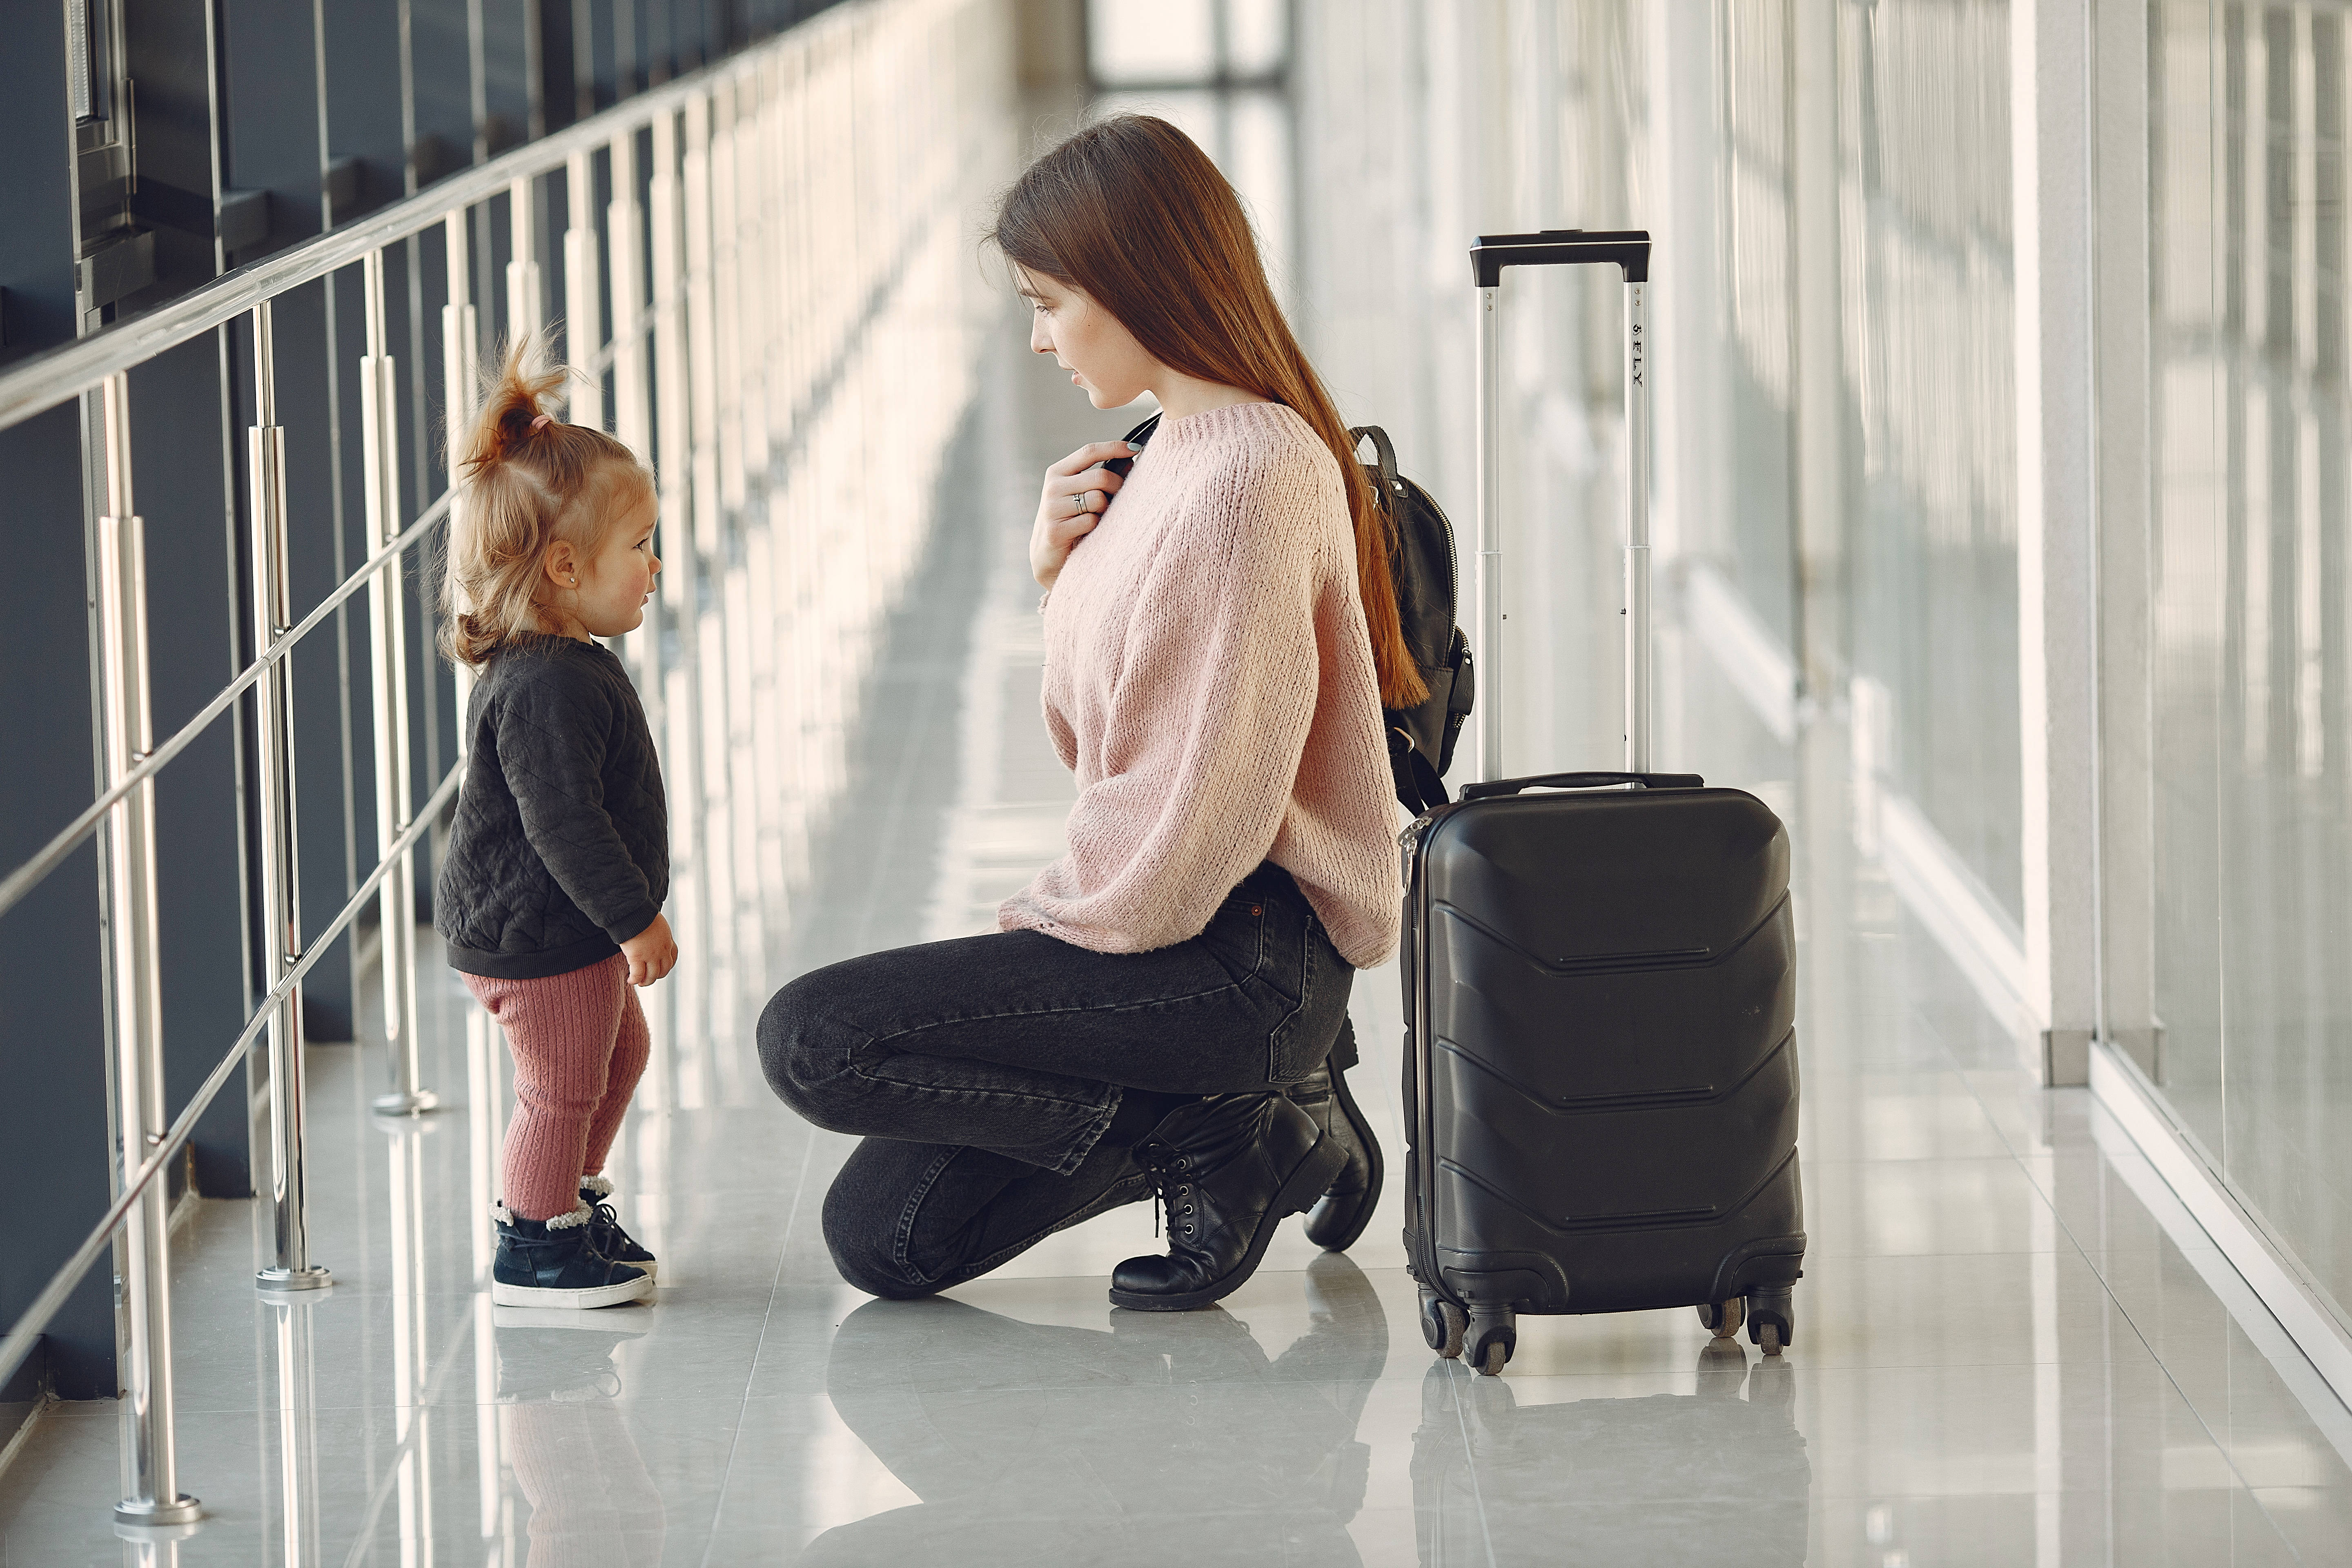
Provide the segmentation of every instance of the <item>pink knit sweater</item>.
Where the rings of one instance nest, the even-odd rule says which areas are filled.
[[[1252,403],[1163,421],[1097,529],[1073,550],[1046,604],[1043,706],[1049,732],[1080,789],[1067,823],[1067,852],[999,909],[1002,929],[1032,929],[1106,953],[1149,951],[1197,936],[1231,888],[1264,859],[1291,872],[1345,959],[1360,968],[1383,962],[1397,942],[1400,914],[1394,802],[1343,481],[1333,455],[1296,412],[1278,405]]]

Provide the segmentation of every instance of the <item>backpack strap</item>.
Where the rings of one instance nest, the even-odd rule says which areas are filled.
[[[1375,425],[1350,428],[1349,432],[1352,442],[1359,446],[1367,438],[1372,442],[1384,504],[1388,497],[1393,494],[1398,487],[1400,476],[1393,447],[1384,429]]]
[[[1130,446],[1139,447],[1149,443],[1163,416],[1156,413],[1130,429],[1124,438]],[[1124,479],[1132,469],[1133,457],[1108,459],[1101,466]]]
[[[1431,761],[1420,751],[1405,730],[1392,724],[1388,730],[1387,738],[1394,790],[1399,802],[1417,816],[1438,805],[1450,804],[1446,789]]]

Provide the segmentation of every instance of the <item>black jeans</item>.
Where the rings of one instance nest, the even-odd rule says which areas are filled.
[[[1353,973],[1287,873],[1267,862],[1237,885],[1197,938],[1141,954],[1099,954],[1033,931],[1004,932],[897,949],[836,963],[793,981],[765,1008],[757,1033],[763,1070],[778,1095],[816,1126],[866,1136],[833,1184],[823,1212],[826,1241],[845,1280],[880,1297],[921,1297],[984,1273],[1056,1231],[1150,1193],[1148,1180],[1127,1148],[1101,1146],[1125,1088],[1192,1096],[1276,1089],[1311,1074],[1342,1037]]]

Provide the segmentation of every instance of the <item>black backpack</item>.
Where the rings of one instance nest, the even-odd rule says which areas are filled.
[[[1358,445],[1370,438],[1377,459],[1364,468],[1391,524],[1395,542],[1390,562],[1405,644],[1430,692],[1424,700],[1410,709],[1383,709],[1395,795],[1415,816],[1449,800],[1443,780],[1475,699],[1475,671],[1466,638],[1456,624],[1458,576],[1453,531],[1442,510],[1422,487],[1399,473],[1391,443],[1381,426],[1361,426],[1349,431]],[[1129,443],[1146,445],[1161,417],[1156,414],[1127,433]],[[1104,466],[1125,475],[1130,460],[1114,459]]]

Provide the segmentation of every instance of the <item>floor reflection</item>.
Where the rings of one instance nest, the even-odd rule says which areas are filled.
[[[616,1401],[627,1393],[614,1357],[618,1346],[646,1336],[643,1321],[614,1323],[617,1314],[499,1308],[495,1313],[495,1352],[502,1434],[515,1484],[530,1505],[526,1568],[622,1568],[661,1562],[666,1531],[664,1502]]]
[[[1696,1394],[1587,1399],[1522,1406],[1510,1379],[1477,1377],[1457,1363],[1434,1363],[1423,1379],[1422,1423],[1414,1434],[1412,1473],[1421,1563],[1427,1567],[1497,1562],[1601,1565],[1701,1563],[1801,1564],[1808,1558],[1811,1469],[1795,1419],[1796,1372],[1786,1358],[1758,1358],[1753,1371],[1738,1342],[1712,1340],[1697,1357]]]
[[[263,1491],[267,1498],[274,1479],[276,1495],[266,1515],[276,1521],[278,1561],[291,1568],[320,1561],[320,1510],[317,1422],[318,1394],[314,1351],[313,1312],[329,1300],[329,1291],[293,1293],[268,1300],[263,1312],[273,1333],[277,1385],[275,1477],[265,1479]]]
[[[869,1302],[844,1321],[830,1350],[826,1391],[843,1421],[922,1501],[830,1530],[809,1545],[803,1565],[927,1562],[950,1546],[961,1562],[1272,1563],[1339,1565],[1361,1563],[1346,1526],[1364,1505],[1370,1449],[1357,1435],[1366,1403],[1388,1360],[1388,1323],[1372,1283],[1344,1256],[1325,1256],[1304,1274],[1311,1327],[1272,1358],[1243,1322],[1222,1309],[1175,1315],[1108,1310],[1106,1330],[1029,1323],[944,1298],[910,1303]]]

